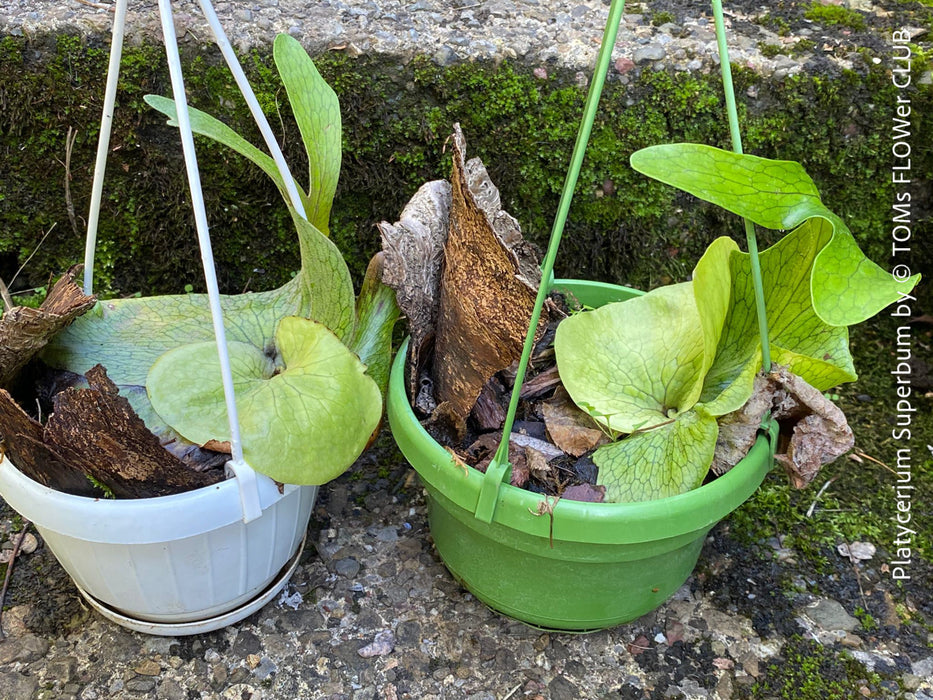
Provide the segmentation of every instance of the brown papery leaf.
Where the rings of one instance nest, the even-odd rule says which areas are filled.
[[[818,390],[782,367],[779,371],[786,395],[772,415],[781,422],[790,421],[793,425],[793,433],[786,453],[776,455],[776,459],[784,468],[793,487],[802,489],[814,479],[822,465],[828,464],[851,449],[854,444],[854,436],[841,409]]]
[[[407,384],[410,397],[415,400],[420,389],[419,383],[434,336],[445,242],[448,234],[451,200],[451,186],[446,180],[427,182],[416,193],[402,211],[399,221],[393,225],[386,222],[379,223],[384,255],[383,282],[395,290],[398,305],[408,319],[410,338]]]
[[[453,137],[452,203],[449,232],[445,247],[435,346],[435,388],[438,404],[447,404],[447,414],[462,423],[467,417],[483,387],[492,375],[510,365],[520,356],[539,282],[539,271],[527,245],[522,241],[515,220],[500,209],[498,193],[479,160],[464,162],[465,142],[458,124]],[[538,333],[547,325],[546,314],[542,314]]]
[[[763,418],[771,409],[777,387],[773,377],[760,372],[755,377],[752,395],[741,408],[720,418],[718,422],[719,431],[711,469],[718,477],[727,472],[746,455],[754,443]]]
[[[112,490],[116,498],[141,498],[167,495],[191,490],[216,483],[217,476],[193,471],[164,449],[157,438],[147,428],[107,376],[103,368],[99,364],[86,373],[90,389],[66,389],[55,396],[55,411],[45,427],[45,442],[72,464],[80,464],[88,474]]]
[[[578,408],[564,389],[561,387],[556,390],[552,399],[541,404],[541,411],[549,434],[555,445],[568,454],[579,457],[601,444],[610,441],[605,433],[599,428],[591,417]]]
[[[37,309],[18,306],[8,310],[0,320],[0,387],[7,387],[22,367],[43,348],[55,334],[93,306],[96,301],[94,296],[85,296],[74,280],[81,266],[73,266],[53,286],[42,305]]]
[[[770,410],[772,418],[781,422],[783,432],[791,432],[791,437],[786,452],[775,456],[776,461],[783,466],[793,486],[800,489],[811,482],[823,465],[831,462],[851,449],[854,443],[854,436],[841,409],[815,388],[783,366],[774,365],[768,375],[759,374],[756,378],[752,397],[743,408],[720,419],[719,434],[712,469],[717,475],[726,472],[748,453],[763,417]]]
[[[230,441],[220,441],[212,439],[200,447],[206,450],[222,453],[228,455],[232,454],[232,447]]]
[[[544,454],[532,447],[526,446],[524,450],[526,462],[530,474],[540,480],[544,479],[550,475],[552,471],[547,458]]]

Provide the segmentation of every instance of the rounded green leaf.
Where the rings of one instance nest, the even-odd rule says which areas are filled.
[[[792,366],[793,371],[821,390],[856,378],[848,345],[847,328],[828,325],[816,314],[811,289],[814,260],[833,235],[833,229],[827,218],[815,217],[808,220],[777,243],[760,254],[761,271],[773,361]],[[705,377],[701,400],[713,415],[720,415],[739,408],[751,394],[754,375],[761,363],[760,342],[749,255],[734,249],[727,259],[731,284],[731,301],[724,321],[715,359]],[[720,255],[710,259],[706,254],[697,269],[694,283],[701,315],[707,307],[702,300],[711,294],[706,279],[713,276],[708,269],[714,261],[721,264]]]
[[[844,222],[823,205],[815,185],[799,163],[735,153],[699,144],[682,143],[653,146],[634,152],[630,159],[632,167],[640,172],[771,229],[790,229],[807,223],[827,234],[816,253],[816,261],[807,261],[807,270],[811,270],[812,307],[822,321],[831,326],[846,326],[861,322],[910,293],[921,277],[915,273],[903,279],[894,277],[864,256]]]
[[[746,403],[753,393],[755,375],[762,369],[762,354],[760,345],[755,345],[747,356],[744,366],[737,366],[734,374],[718,374],[708,373],[704,380],[703,391],[700,398],[700,405],[713,416],[718,417],[739,409]]]
[[[283,318],[275,333],[275,348],[264,351],[247,343],[228,343],[245,460],[257,471],[284,483],[323,484],[346,470],[363,450],[382,417],[381,393],[373,380],[365,374],[366,368],[324,325],[297,317]],[[165,353],[154,364],[145,382],[153,407],[168,424],[187,439],[200,445],[212,440],[227,441],[230,435],[215,342],[203,342],[183,346]]]
[[[559,324],[554,344],[561,380],[576,404],[613,431],[630,432],[642,426],[656,424],[692,407],[698,398],[702,387],[704,355],[704,339],[691,283],[683,283],[659,288],[642,296],[569,317]]]
[[[650,431],[636,433],[626,438],[597,449],[593,456],[594,463],[600,468],[597,483],[606,487],[606,502],[628,502],[658,499],[684,493],[701,485],[711,465],[718,434],[717,421],[701,408],[679,415],[676,420]]]

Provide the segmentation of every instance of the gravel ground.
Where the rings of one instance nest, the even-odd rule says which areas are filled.
[[[3,620],[6,639],[0,643],[0,699],[65,698],[253,699],[264,698],[468,698],[472,700],[519,698],[819,698],[796,668],[819,680],[846,682],[842,697],[876,697],[933,700],[933,627],[902,623],[903,604],[933,616],[929,586],[898,592],[874,559],[856,566],[838,556],[817,573],[777,539],[748,546],[731,537],[728,522],[713,529],[694,575],[669,603],[634,623],[586,636],[544,632],[494,614],[464,591],[449,575],[432,548],[422,490],[387,435],[351,471],[321,491],[301,564],[281,599],[241,623],[215,633],[183,638],[154,638],[125,631],[90,611],[40,539],[37,550],[18,559]],[[265,45],[281,30],[297,36],[311,51],[377,52],[405,58],[426,51],[438,61],[511,58],[587,71],[594,58],[608,8],[602,0],[352,0],[245,0],[216,3],[220,17],[239,50]],[[858,32],[804,22],[781,6],[770,10],[752,1],[730,3],[729,21],[734,31],[733,58],[776,79],[803,70],[832,70],[886,51],[884,32],[893,26],[906,26],[921,45],[928,37],[893,3],[846,0],[867,18],[872,31]],[[680,70],[710,70],[715,64],[714,39],[706,3],[656,0],[627,15],[615,54],[615,77],[624,81],[629,71],[668,67]],[[0,36],[76,32],[105,41],[111,16],[106,0],[7,0],[0,9]],[[129,41],[149,41],[159,34],[154,0],[131,2]],[[176,2],[176,23],[183,41],[199,43],[208,36],[194,1]],[[0,501],[0,545],[7,550],[17,519]],[[842,49],[853,44],[869,49],[858,56]],[[868,611],[875,624],[863,624],[856,616]],[[782,16],[791,35],[779,31]],[[764,53],[762,44],[783,49]]]
[[[0,644],[0,697],[12,700],[39,698],[277,699],[467,698],[473,700],[607,698],[781,698],[788,666],[810,658],[811,673],[849,684],[841,698],[861,697],[933,700],[933,635],[915,625],[901,625],[891,594],[891,582],[869,561],[858,572],[841,556],[819,575],[820,597],[806,592],[811,572],[776,540],[749,547],[736,543],[723,523],[709,537],[696,572],[670,602],[633,623],[584,636],[541,631],[495,614],[463,590],[449,575],[432,548],[423,494],[413,474],[385,434],[371,453],[320,494],[301,564],[280,598],[246,620],[221,631],[192,637],[156,638],[125,631],[90,611],[44,546],[18,560],[3,625],[8,638]],[[853,616],[860,607],[871,610],[879,625],[870,631]],[[0,510],[0,533],[10,531],[12,511]],[[826,695],[804,691],[794,697],[816,700]],[[929,591],[913,603],[930,608]]]

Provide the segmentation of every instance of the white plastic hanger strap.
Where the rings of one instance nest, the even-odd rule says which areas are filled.
[[[198,0],[214,36],[216,42],[240,90],[281,175],[292,205],[302,218],[307,219],[304,205],[300,197],[293,177],[278,143],[227,37],[209,0]]]
[[[84,293],[89,296],[93,294],[93,273],[97,234],[107,156],[108,154],[119,73],[122,57],[122,49],[128,0],[117,0],[114,17],[111,46],[103,110],[99,135],[93,180],[90,209],[88,219],[84,266]]]
[[[183,80],[170,0],[159,0],[160,13],[174,99],[196,225],[219,359],[230,430],[230,439],[232,456],[231,467],[235,472],[239,485],[244,523],[261,516],[258,484],[255,473],[244,461],[240,435],[239,422],[220,299],[207,220]]]
[[[183,79],[171,4],[171,0],[159,0],[159,10],[190,191],[218,354],[230,430],[231,459],[227,464],[228,475],[235,476],[238,482],[244,522],[258,518],[262,513],[259,495],[259,480],[268,477],[259,477],[244,459],[232,376],[207,219]],[[128,0],[116,0],[109,66],[93,182],[85,254],[84,291],[91,295],[93,288],[93,270],[106,161],[109,151],[115,101],[120,68]],[[198,0],[216,41],[253,116],[279,170],[292,205],[303,218],[307,217],[298,189],[278,144],[209,0]]]

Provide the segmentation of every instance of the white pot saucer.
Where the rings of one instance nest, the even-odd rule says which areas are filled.
[[[279,574],[265,590],[256,597],[232,610],[209,618],[190,622],[164,623],[148,621],[128,616],[118,611],[89,594],[76,584],[78,591],[93,608],[107,619],[121,626],[134,631],[152,635],[165,636],[185,636],[205,633],[218,630],[242,620],[259,610],[276,597],[288,582],[297,567],[306,542],[305,538],[292,558],[288,561]]]

